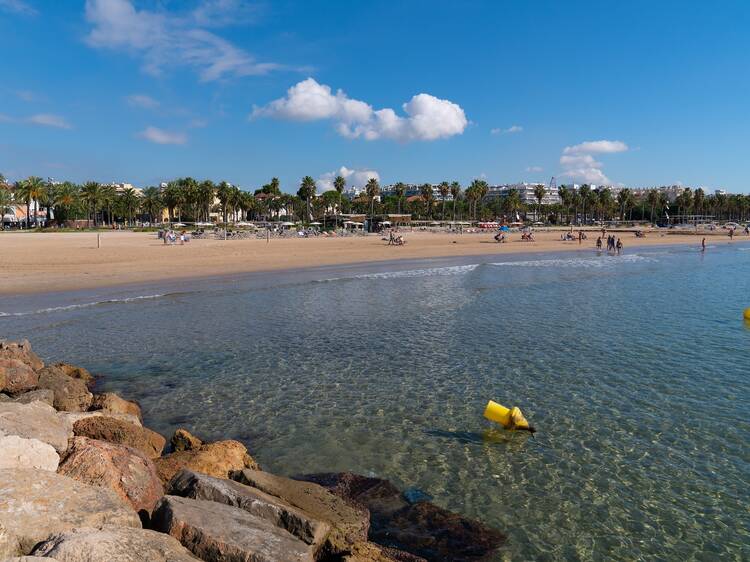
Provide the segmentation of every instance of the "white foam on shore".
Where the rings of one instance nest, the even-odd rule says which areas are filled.
[[[627,254],[619,256],[608,255],[592,258],[561,258],[534,260],[514,261],[490,263],[489,265],[495,266],[512,267],[547,267],[570,268],[603,268],[625,263],[652,262],[656,262],[657,260],[636,254]]]
[[[167,296],[167,294],[155,294],[153,295],[146,295],[131,297],[116,299],[109,299],[84,303],[50,307],[30,311],[14,312],[0,312],[0,317],[16,317],[72,310],[92,307],[101,305],[112,304],[121,304],[151,299],[155,299]]]
[[[363,279],[386,279],[411,278],[460,275],[474,271],[480,264],[470,264],[464,265],[440,267],[409,270],[380,272],[361,274],[343,277],[339,277],[320,280],[320,282],[328,282],[344,280]]]

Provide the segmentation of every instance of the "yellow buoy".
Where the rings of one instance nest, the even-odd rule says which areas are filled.
[[[748,321],[750,321],[750,308],[746,308],[744,311],[743,315],[745,320]]]
[[[511,410],[491,400],[488,403],[484,412],[484,417],[501,425],[506,429],[515,430],[525,430],[533,433],[535,430],[527,421],[518,407],[513,407]]]

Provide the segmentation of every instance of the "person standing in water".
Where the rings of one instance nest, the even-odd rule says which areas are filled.
[[[621,253],[623,246],[623,245],[620,238],[617,238],[616,245],[616,253],[619,255]]]
[[[702,252],[705,252],[706,246],[706,238],[704,237],[703,236],[701,244]]]

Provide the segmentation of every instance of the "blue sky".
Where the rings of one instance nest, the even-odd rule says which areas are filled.
[[[318,1],[246,2],[239,0],[0,0],[0,72],[0,171],[13,180],[33,174],[77,181],[129,181],[142,187],[179,176],[227,180],[250,190],[278,175],[285,190],[294,191],[303,175],[319,178],[321,187],[341,168],[353,184],[376,172],[383,183],[458,180],[464,184],[479,176],[493,183],[527,180],[624,184],[634,186],[680,183],[747,193],[748,130],[750,123],[750,3],[640,2],[439,2],[435,1],[353,2]]]

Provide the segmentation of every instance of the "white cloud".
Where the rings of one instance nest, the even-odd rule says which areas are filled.
[[[127,103],[132,106],[137,107],[148,109],[154,109],[159,107],[160,103],[156,100],[148,95],[138,94],[132,94],[126,98]]]
[[[347,183],[347,188],[354,187],[362,188],[366,185],[370,178],[376,178],[379,182],[380,178],[378,171],[362,169],[351,169],[343,166],[337,171],[324,173],[315,181],[319,192],[329,191],[334,188],[333,182],[336,176],[340,175],[346,179]]]
[[[523,131],[523,127],[518,125],[513,125],[506,129],[498,128],[492,128],[489,132],[493,135],[504,134],[508,134],[519,133]]]
[[[195,68],[203,82],[230,76],[262,75],[279,68],[279,64],[258,62],[248,53],[215,34],[201,28],[195,18],[187,18],[164,11],[137,10],[129,0],[86,0],[85,17],[93,27],[85,40],[91,47],[125,51],[144,58],[144,71],[159,76],[165,66],[184,66]]]
[[[525,169],[526,172],[537,173],[542,172],[543,170],[543,168],[539,166],[530,166]]]
[[[58,128],[70,129],[71,125],[63,117],[51,114],[37,114],[28,118],[27,121],[33,124]]]
[[[216,27],[247,24],[255,21],[263,10],[263,6],[258,3],[245,0],[203,0],[203,2],[192,11],[192,17],[197,25],[207,27]]]
[[[602,170],[603,163],[595,159],[591,154],[608,154],[625,152],[630,148],[622,141],[599,140],[585,142],[564,148],[560,161],[564,171],[561,175],[586,182],[599,185],[612,183]]]
[[[598,140],[600,141],[587,141],[573,146],[569,146],[564,149],[563,154],[569,154],[617,153],[627,151],[628,147],[624,142],[620,141]]]
[[[166,144],[181,145],[187,143],[187,135],[183,133],[166,131],[152,126],[149,126],[139,134],[140,137],[157,144]]]
[[[22,0],[0,0],[0,11],[3,11],[15,14],[30,16],[36,15],[38,12],[35,8],[28,3]]]
[[[336,122],[336,131],[348,138],[363,138],[367,140],[374,140],[383,138],[401,141],[424,140],[430,141],[462,134],[468,123],[463,109],[455,103],[423,93],[417,94],[402,106],[406,116],[399,116],[393,109],[387,108],[376,110],[366,102],[350,98],[340,89],[334,94],[329,86],[319,83],[311,77],[289,88],[285,97],[273,101],[262,107],[254,107],[251,117],[268,117],[298,121],[309,121],[329,119]]]

